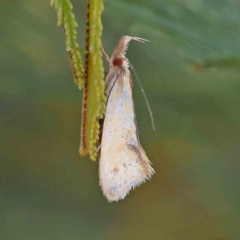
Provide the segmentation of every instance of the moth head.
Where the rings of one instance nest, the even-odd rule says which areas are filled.
[[[112,64],[115,66],[121,67],[123,62],[122,59],[123,58],[115,58],[114,60],[113,58]]]
[[[119,68],[123,68],[125,69],[129,67],[128,60],[127,58],[123,57],[115,57],[112,61],[112,65],[115,67]]]
[[[149,41],[138,37],[124,36],[120,39],[120,40],[118,44],[114,50],[114,51],[111,58],[111,64],[115,67],[126,69],[129,67],[129,62],[127,58],[125,56],[126,52],[128,48],[129,42],[132,40],[138,41],[143,43]]]

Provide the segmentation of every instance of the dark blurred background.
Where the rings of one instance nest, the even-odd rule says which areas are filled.
[[[56,26],[57,19],[55,11],[47,1],[15,0],[3,0],[0,4],[0,128],[1,139],[0,184],[0,224],[1,240],[25,240],[108,239],[215,240],[240,240],[240,194],[239,190],[240,178],[240,110],[240,0],[220,0],[216,1],[204,0],[104,0],[105,8],[102,18],[104,28],[102,42],[109,56],[122,35],[130,35],[150,39],[150,43],[143,44],[136,42],[131,42],[127,56],[137,72],[147,95],[155,118],[156,132],[152,131],[149,114],[138,84],[134,81],[134,98],[141,142],[151,161],[156,172],[152,179],[128,195],[125,200],[110,204],[103,196],[99,186],[98,163],[90,161],[88,157],[80,157],[78,153],[82,94],[73,83],[73,76],[65,46],[62,28]],[[85,31],[85,12],[86,2],[73,0],[74,10],[79,26],[79,43],[83,47]]]

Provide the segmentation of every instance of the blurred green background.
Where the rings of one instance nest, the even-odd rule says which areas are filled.
[[[56,13],[48,1],[14,0],[3,0],[0,4],[0,105],[1,161],[0,202],[1,206],[0,225],[1,239],[8,240],[40,240],[109,239],[214,240],[240,240],[240,194],[239,190],[240,178],[240,44],[240,0],[130,0],[105,0],[105,10],[103,14],[103,45],[109,56],[122,35],[130,35],[150,39],[150,43],[143,44],[136,42],[131,42],[127,56],[137,72],[147,95],[155,118],[156,132],[152,131],[149,114],[138,84],[134,81],[134,98],[141,142],[151,161],[156,172],[152,179],[128,195],[125,200],[110,204],[103,196],[99,186],[98,171],[98,162],[91,162],[88,157],[83,158],[78,155],[81,109],[81,93],[74,84],[73,76],[65,46],[62,29],[56,26]],[[86,2],[74,0],[73,4],[79,27],[79,42],[83,47],[85,31],[85,12]]]

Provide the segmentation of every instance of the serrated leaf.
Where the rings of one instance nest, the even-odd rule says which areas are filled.
[[[102,26],[99,22],[101,22],[102,4],[102,0],[97,1],[93,0],[89,0],[87,5],[88,9],[87,16],[89,16],[89,19],[87,19],[87,24],[86,49],[88,52],[86,55],[86,63],[85,70],[86,80],[83,97],[82,118],[81,138],[81,142],[79,151],[81,155],[85,155],[89,152],[90,157],[92,160],[96,160],[97,154],[97,141],[99,137],[99,119],[103,118],[105,110],[105,103],[106,99],[104,95],[104,72],[102,60],[101,44]]]
[[[50,4],[56,8],[57,12],[57,26],[62,25],[64,30],[66,41],[66,48],[69,55],[70,61],[71,63],[74,76],[74,81],[80,90],[81,89],[82,89],[84,82],[84,68],[82,59],[80,53],[79,46],[77,42],[77,32],[76,28],[78,25],[75,19],[75,15],[72,11],[72,5],[70,1],[71,0],[51,0]]]

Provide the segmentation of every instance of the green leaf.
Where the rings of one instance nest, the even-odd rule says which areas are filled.
[[[87,24],[86,49],[88,52],[86,55],[86,64],[85,68],[86,76],[86,80],[84,90],[82,112],[82,119],[81,142],[79,151],[81,155],[86,155],[88,151],[90,156],[91,160],[96,160],[97,154],[97,143],[99,136],[99,119],[103,118],[105,112],[105,108],[106,98],[104,94],[104,90],[105,86],[104,81],[104,72],[102,60],[101,44],[102,26],[101,20],[101,16],[103,9],[103,4],[102,0],[89,0],[87,5],[88,9],[87,16],[89,16],[89,19],[87,19]]]
[[[66,48],[69,55],[70,60],[74,76],[74,80],[79,89],[82,89],[84,84],[84,68],[83,61],[81,56],[81,52],[79,46],[77,42],[77,31],[76,29],[78,25],[75,19],[75,15],[72,11],[72,5],[70,1],[71,0],[51,0],[50,4],[55,7],[55,8],[57,12],[57,26],[62,25],[62,26],[64,30],[66,41]]]

